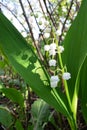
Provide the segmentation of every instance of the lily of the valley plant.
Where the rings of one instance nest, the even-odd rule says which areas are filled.
[[[83,0],[82,3],[80,10],[76,18],[70,28],[65,38],[65,39],[61,45],[58,44],[58,41],[57,36],[53,37],[45,33],[45,38],[51,37],[49,38],[51,39],[53,38],[52,43],[46,43],[44,46],[45,60],[42,62],[46,62],[48,63],[48,67],[47,69],[37,56],[36,51],[35,49],[32,49],[31,45],[26,43],[25,39],[22,36],[1,12],[0,13],[0,48],[12,65],[24,79],[29,85],[36,93],[39,96],[49,104],[57,111],[63,114],[67,119],[71,128],[71,130],[76,130],[78,129],[77,122],[77,114],[78,98],[81,102],[81,108],[83,115],[84,118],[87,124],[87,84],[86,80],[87,74],[87,10],[87,0]],[[53,35],[56,35],[56,31],[55,34]]]

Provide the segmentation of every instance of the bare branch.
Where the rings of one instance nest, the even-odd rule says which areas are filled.
[[[19,0],[19,2],[21,6],[23,13],[23,15],[25,19],[31,34],[31,35],[34,45],[35,46],[40,59],[41,59],[42,62],[44,59],[37,44],[37,43],[34,38],[33,32],[27,17],[24,6],[23,5],[22,0]]]
[[[42,31],[40,28],[40,27],[35,16],[34,11],[29,1],[30,0],[27,0],[28,3],[31,10],[34,15],[35,20],[39,30],[41,35],[42,36],[45,43],[46,43],[46,42],[43,36]]]
[[[39,2],[40,7],[45,17],[45,13],[42,5],[40,0],[38,0]]]
[[[63,24],[62,31],[62,32],[59,38],[59,45],[61,41],[62,39],[61,40],[63,33],[63,32],[65,28],[66,21],[67,21],[72,7],[74,0],[72,0],[69,8],[68,11],[66,18]]]
[[[51,14],[48,9],[46,2],[46,0],[43,0],[45,7],[50,19],[51,20],[54,27],[56,28],[56,26],[52,17]]]
[[[54,10],[55,12],[54,8],[53,10],[52,7],[49,1],[50,0],[48,0],[50,12],[50,14],[54,22],[56,28],[57,30],[57,26],[56,21],[54,17],[54,15],[52,15],[53,11]]]

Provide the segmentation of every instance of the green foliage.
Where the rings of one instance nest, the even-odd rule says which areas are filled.
[[[1,93],[1,89],[3,88],[3,85],[1,81],[0,82],[0,91]]]
[[[79,91],[80,95],[81,105],[84,118],[87,124],[87,75],[86,77],[87,73],[87,57],[86,57],[84,62],[83,65],[81,72],[81,76],[80,74],[81,78],[80,81],[80,93]]]
[[[71,111],[69,112],[68,108],[69,108],[67,103],[67,99],[63,93],[58,89],[59,90],[54,90],[50,88],[49,81],[49,77],[48,77],[46,72],[44,68],[41,64],[36,55],[32,49],[32,47],[26,43],[26,42],[19,32],[18,32],[6,17],[0,12],[0,30],[1,28],[0,35],[0,47],[1,49],[8,58],[10,62],[13,66],[19,73],[29,85],[38,95],[52,106],[57,110],[64,114],[64,115],[69,116],[71,115],[69,114]]]
[[[68,81],[68,85],[69,93],[71,98],[72,104],[72,109],[76,114],[77,109],[78,93],[80,91],[82,91],[82,94],[81,92],[79,93],[83,96],[79,96],[81,100],[83,105],[82,104],[83,112],[85,109],[85,113],[84,115],[86,119],[87,117],[86,115],[87,111],[86,107],[87,101],[87,97],[85,91],[86,93],[86,76],[87,78],[86,72],[87,64],[86,66],[87,49],[87,15],[86,11],[87,7],[87,0],[83,0],[82,5],[79,12],[77,17],[73,23],[70,29],[67,34],[66,39],[65,37],[64,44],[65,50],[63,56],[63,60],[64,64],[66,64],[68,71],[71,73],[72,77],[70,81]],[[80,89],[79,91],[79,86],[81,86]],[[84,18],[83,16],[84,14]],[[84,63],[84,67],[83,65]],[[83,100],[84,99],[86,100]]]
[[[4,68],[5,64],[5,62],[4,61],[0,61],[0,68]]]
[[[7,19],[0,11],[0,47],[2,51],[8,58],[10,62],[30,86],[40,97],[51,105],[58,111],[65,115],[66,116],[68,120],[72,130],[77,130],[76,121],[77,108],[78,98],[78,96],[81,101],[82,109],[84,118],[87,123],[87,98],[86,94],[87,86],[86,88],[87,66],[87,24],[87,15],[86,11],[87,7],[87,0],[83,0],[82,5],[78,14],[70,29],[67,34],[65,39],[63,43],[65,48],[65,50],[62,56],[63,64],[67,66],[67,71],[70,72],[72,77],[70,81],[67,82],[68,86],[66,86],[67,88],[67,92],[63,94],[60,88],[55,89],[51,89],[49,84],[49,76],[48,76],[44,67],[39,60],[34,52],[34,51],[31,46],[27,44],[23,37],[21,35]],[[31,111],[32,115],[32,120],[34,124],[34,129],[43,130],[42,125],[42,123],[45,119],[45,115],[47,114],[48,106],[46,103],[41,100],[39,100],[33,103]],[[13,101],[15,101],[21,106],[23,106],[24,102],[22,105],[23,97],[22,100],[20,94],[17,93],[19,92],[12,89],[1,88],[2,92]],[[18,121],[16,125],[21,128],[23,128],[22,127],[19,121]],[[16,101],[19,95],[20,100]],[[68,98],[67,96],[66,98],[67,94],[68,92]]]
[[[2,123],[2,125],[6,127],[7,128],[8,128],[12,125],[13,121],[13,118],[11,114],[8,110],[8,109],[2,106],[0,106],[0,123]]]
[[[16,130],[24,130],[22,125],[20,121],[21,120],[16,120],[15,126]]]
[[[28,128],[28,130],[33,130],[33,125],[29,125]]]
[[[49,109],[49,105],[47,103],[40,99],[39,99],[33,103],[31,108],[31,112],[32,118],[31,120],[33,124],[34,128],[32,129],[37,130],[43,130],[43,127],[42,127],[45,122],[47,122],[50,112]]]
[[[20,92],[14,88],[2,88],[0,91],[5,94],[5,96],[14,102],[19,104],[22,109],[24,106],[24,99],[21,93],[22,92]]]

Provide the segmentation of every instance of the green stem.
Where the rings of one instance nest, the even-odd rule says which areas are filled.
[[[76,115],[73,114],[75,113],[71,113],[74,115],[70,116],[72,117],[68,119],[69,124],[71,128],[71,130],[77,130],[76,119]],[[68,81],[64,80],[64,86],[66,94],[70,108],[72,112],[73,112],[72,108],[72,104],[70,98],[70,96],[68,88],[67,82]],[[58,53],[59,60],[61,69],[62,69],[62,75],[64,72],[64,68],[63,70],[64,67],[62,61],[61,55],[62,54]]]
[[[68,81],[64,80],[64,85],[66,93],[66,94],[70,108],[71,108],[71,103],[70,96],[68,88],[67,82]],[[62,54],[58,53],[59,60],[61,69],[62,69],[62,75],[64,72],[64,70],[63,67],[64,69],[63,65],[61,55]]]
[[[70,118],[66,118],[68,119],[68,122],[70,126],[71,130],[77,130],[77,126],[76,122],[73,117],[73,114],[71,120]]]

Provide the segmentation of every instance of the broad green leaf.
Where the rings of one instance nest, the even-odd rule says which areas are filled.
[[[47,102],[51,105],[57,110],[64,114],[64,115],[69,116],[69,111],[66,104],[67,100],[63,93],[62,92],[57,96],[55,96],[54,92],[51,88],[49,84],[49,80],[47,76],[46,75],[45,71],[39,61],[37,57],[29,44],[27,44],[25,40],[22,36],[10,22],[0,11],[0,47],[2,51],[6,55],[10,62],[18,72],[24,79],[29,85],[37,94],[38,95]]]
[[[80,92],[81,90],[80,94],[81,98],[81,103],[82,111],[84,118],[87,124],[87,56],[86,58],[81,71],[81,78],[80,83],[81,87],[80,85]]]
[[[24,99],[22,94],[20,93],[22,92],[20,92],[14,88],[3,88],[1,89],[2,93],[4,93],[6,97],[10,99],[12,101],[16,103],[18,103],[22,108],[24,105]]]
[[[83,62],[84,64],[87,54],[87,11],[86,13],[87,7],[87,0],[83,0],[82,3],[81,7],[77,16],[69,30],[64,41],[64,45],[65,49],[63,56],[63,60],[64,66],[65,64],[67,66],[67,70],[71,73],[71,79],[68,81],[69,91],[72,103],[72,110],[74,109],[75,114],[76,113],[77,105],[78,96],[78,92],[82,90],[79,90],[80,82],[80,72],[83,67]],[[87,97],[84,93],[83,91],[81,98],[80,96],[80,98],[87,99]],[[87,80],[84,78],[87,77],[87,73],[83,72],[84,74],[84,75],[83,79],[84,79]],[[82,84],[85,81],[83,80],[82,83],[81,83],[82,87],[81,89],[86,90],[83,88],[87,86],[83,86]],[[85,112],[87,113],[87,108]],[[82,102],[85,102],[83,100],[82,100]],[[83,103],[81,103],[83,104],[85,103]]]
[[[39,99],[33,103],[31,107],[32,120],[34,127],[33,129],[36,130],[41,130],[39,129],[43,130],[42,126],[44,122],[45,123],[46,122],[48,118],[50,113],[49,109],[49,105],[47,103],[40,99]]]
[[[12,125],[13,122],[13,118],[10,112],[9,110],[8,112],[8,109],[2,106],[0,106],[0,123],[7,128],[11,127],[9,126]]]

